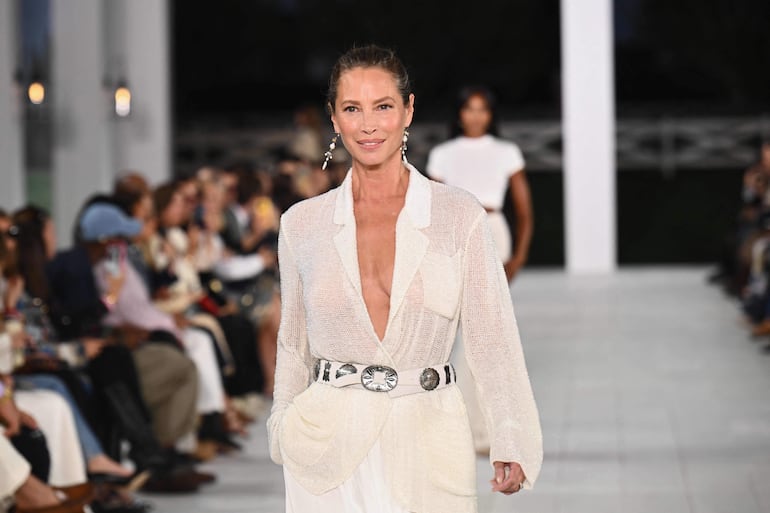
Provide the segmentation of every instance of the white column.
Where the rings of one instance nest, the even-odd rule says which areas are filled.
[[[563,111],[565,221],[567,270],[572,273],[610,273],[616,268],[615,139],[613,42],[613,8],[611,0],[561,0],[562,93]]]
[[[51,2],[52,16],[52,77],[51,84],[55,126],[52,162],[53,172],[52,183],[53,187],[52,200],[59,244],[66,247],[70,244],[75,218],[85,199],[97,192],[107,192],[112,189],[113,173],[109,142],[109,101],[103,86],[103,4],[101,0],[60,0]]]
[[[23,116],[21,91],[15,82],[17,38],[18,15],[15,8],[16,4],[14,0],[0,0],[0,164],[2,168],[0,175],[2,182],[0,189],[0,207],[10,212],[22,206],[26,201],[26,192],[23,159]]]
[[[115,74],[124,74],[132,94],[131,114],[127,118],[114,119],[114,159],[116,171],[133,170],[141,172],[154,184],[167,180],[171,176],[170,75],[169,48],[169,9],[167,0],[112,0],[106,4],[111,11],[109,24],[116,28],[112,33],[118,38],[110,44],[114,60],[122,61],[115,69]]]

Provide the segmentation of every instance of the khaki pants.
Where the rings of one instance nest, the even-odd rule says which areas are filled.
[[[182,351],[168,345],[157,343],[147,343],[133,352],[134,359],[138,373],[143,397],[151,413],[154,432],[162,446],[172,446],[181,438],[193,432],[197,421],[196,407],[198,388],[198,377],[195,365]]]
[[[2,427],[0,427],[0,500],[13,495],[29,477],[31,471],[29,463],[18,453],[3,433]]]

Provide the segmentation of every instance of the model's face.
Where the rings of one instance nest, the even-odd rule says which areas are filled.
[[[404,105],[394,77],[391,73],[380,68],[355,68],[342,74],[338,83],[336,103],[333,107],[332,121],[336,132],[340,133],[342,139],[354,162],[367,167],[376,167],[401,158],[400,153],[405,128],[411,124],[413,113],[414,96],[410,95],[408,105]]]
[[[460,122],[465,136],[470,137],[480,137],[486,134],[492,119],[492,113],[487,103],[484,98],[478,95],[472,95],[460,111]]]

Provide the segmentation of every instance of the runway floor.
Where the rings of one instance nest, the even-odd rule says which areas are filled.
[[[544,431],[545,459],[542,474],[534,490],[507,497],[488,493],[489,463],[479,459],[479,513],[507,512],[740,513],[770,512],[770,354],[762,349],[766,341],[751,341],[734,303],[705,281],[707,270],[686,268],[649,269],[625,269],[611,277],[571,277],[557,271],[529,271],[522,275],[513,287],[514,301]],[[218,483],[193,496],[173,497],[147,496],[159,512],[283,513],[282,472],[268,460],[264,419],[252,427],[245,451],[235,456],[222,457],[206,467],[219,474]]]

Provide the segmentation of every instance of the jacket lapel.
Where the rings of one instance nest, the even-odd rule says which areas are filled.
[[[411,283],[420,266],[429,246],[429,239],[420,231],[430,225],[431,193],[429,180],[423,176],[409,164],[410,174],[410,182],[406,195],[404,207],[398,219],[396,229],[396,251],[391,292],[388,328],[399,309]],[[352,172],[350,171],[339,188],[335,204],[334,223],[341,226],[334,238],[334,243],[346,275],[363,302],[363,298],[358,261],[357,248],[356,228],[353,205],[352,188]]]
[[[341,260],[342,266],[348,278],[363,301],[358,261],[357,250],[356,227],[353,208],[352,187],[352,171],[349,171],[345,179],[338,189],[335,205],[334,218],[334,223],[341,226],[339,231],[334,237],[334,243]]]
[[[343,268],[347,276],[357,293],[363,298],[359,270],[357,251],[356,226],[353,222],[344,225],[341,229],[334,237],[334,243],[341,260]]]
[[[406,194],[404,207],[397,223],[396,232],[396,252],[388,325],[397,313],[412,281],[420,266],[429,246],[429,239],[421,230],[430,225],[431,204],[432,200],[429,180],[422,175],[412,165],[406,164],[410,171],[410,183]]]
[[[415,227],[410,218],[402,213],[399,218],[396,229],[396,252],[393,275],[393,281],[391,289],[390,307],[388,321],[388,326],[399,309],[408,289],[418,270],[428,248],[429,240],[424,234]]]

